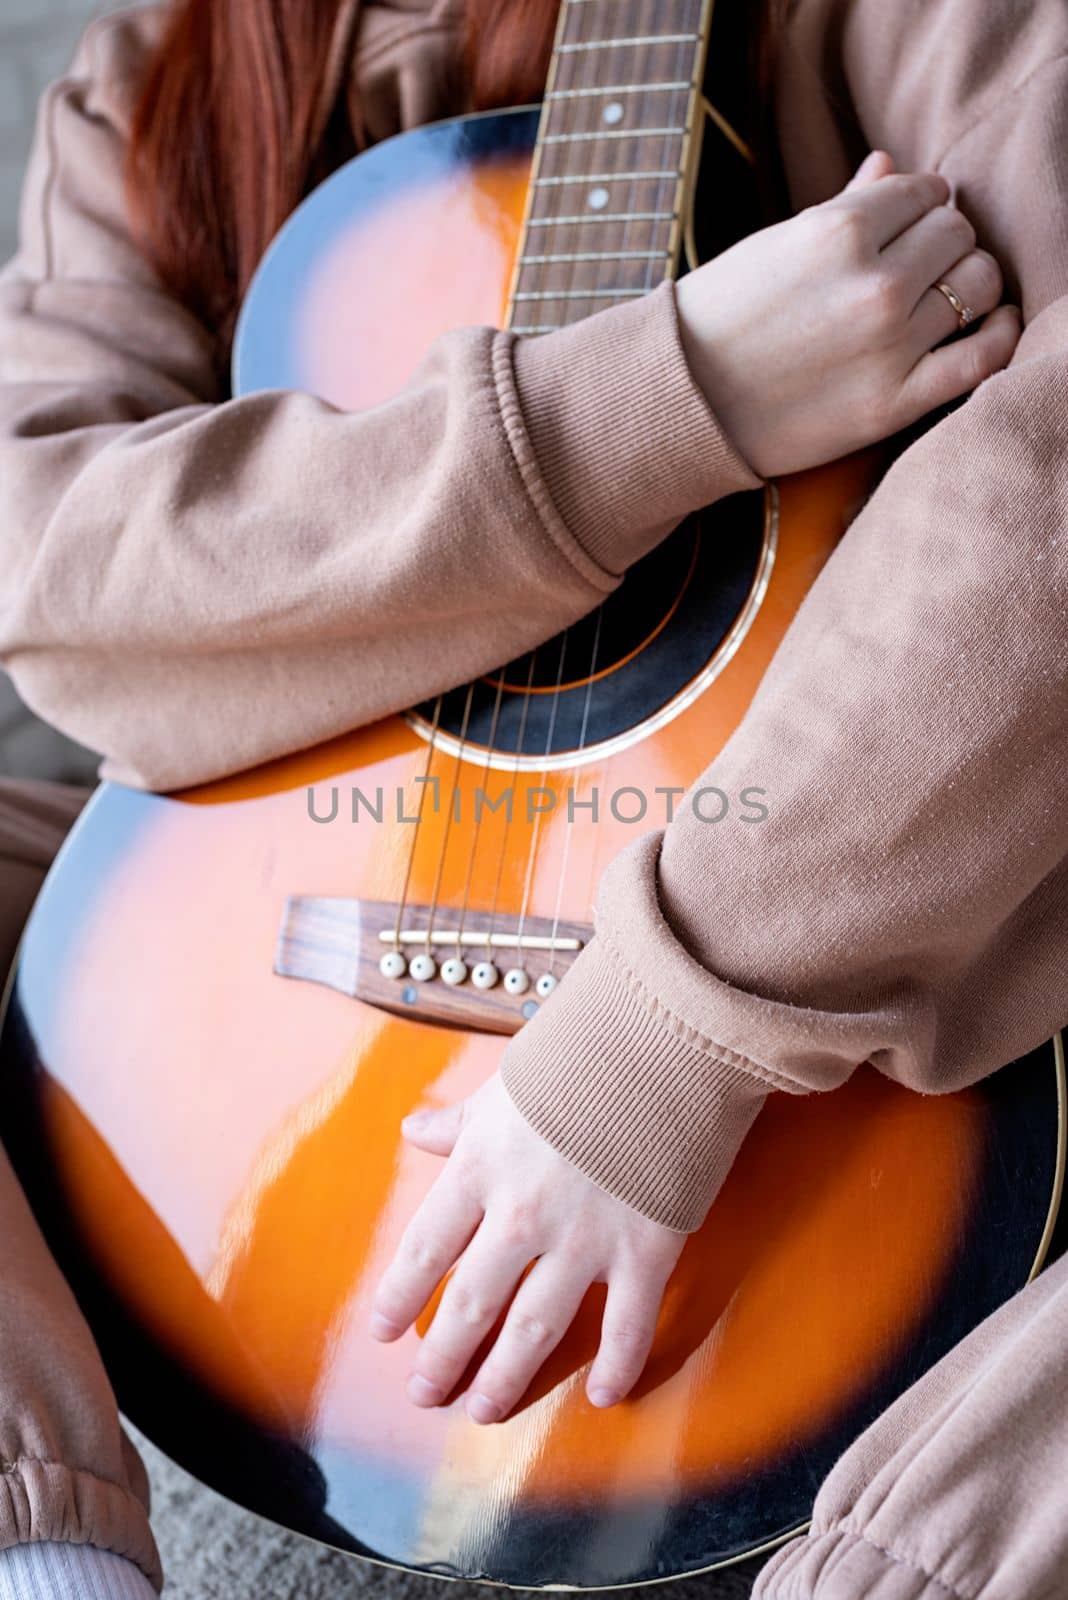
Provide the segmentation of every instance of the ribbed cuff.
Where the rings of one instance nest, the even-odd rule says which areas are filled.
[[[557,513],[589,557],[611,574],[620,574],[662,540],[685,516],[731,493],[760,486],[761,481],[731,443],[692,376],[683,349],[677,318],[674,283],[668,282],[649,294],[548,334],[515,340],[513,366],[519,408],[540,474]]]
[[[507,1047],[501,1069],[506,1089],[523,1116],[550,1144],[600,1186],[654,1220],[683,1232],[699,1228],[769,1090],[807,1093],[807,1085],[755,1059],[745,1048],[748,1033],[766,1037],[753,1023],[768,1011],[768,1004],[733,987],[696,962],[676,936],[659,905],[657,872],[662,835],[650,832],[616,858],[599,881],[595,939],[577,959],[560,988]]]
[[[677,1231],[691,1232],[700,1226],[766,1096],[766,1085],[716,1055],[650,1004],[606,945],[596,938],[575,962],[563,986],[513,1040],[500,1068],[505,1087],[520,1113],[541,1136],[594,1183],[649,1218]]]
[[[908,1558],[874,1544],[851,1530],[838,1528],[793,1540],[772,1557],[760,1574],[752,1591],[752,1600],[950,1600],[958,1591]]]
[[[16,1546],[0,1552],[0,1600],[156,1600],[156,1590],[137,1566],[129,1560],[90,1545],[58,1542],[35,1542]]]

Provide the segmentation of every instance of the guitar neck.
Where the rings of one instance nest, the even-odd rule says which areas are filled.
[[[620,300],[644,295],[677,270],[687,184],[713,0],[563,0],[536,144],[526,214],[508,308],[507,325],[519,332],[539,333],[576,321]]]

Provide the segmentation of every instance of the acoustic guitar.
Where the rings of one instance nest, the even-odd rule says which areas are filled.
[[[607,860],[645,828],[663,825],[653,796],[692,784],[739,722],[786,628],[869,484],[870,463],[854,460],[725,501],[679,528],[594,615],[494,674],[336,742],[194,791],[160,797],[107,784],[96,794],[49,877],[24,938],[2,1029],[3,1138],[44,1228],[88,1315],[127,1414],[183,1466],[233,1499],[289,1528],[365,1557],[423,1572],[523,1586],[601,1587],[674,1579],[765,1550],[805,1525],[817,1486],[843,1448],[892,1400],[1039,1269],[1050,1240],[1063,1171],[1062,1053],[1056,1040],[962,1094],[921,1098],[863,1067],[841,1091],[800,1101],[772,1095],[704,1226],[689,1241],[669,1286],[650,1363],[633,1397],[606,1413],[588,1406],[582,1382],[595,1349],[604,1290],[591,1291],[577,1322],[509,1420],[487,1429],[469,1423],[459,1398],[437,1411],[414,1410],[403,1391],[420,1327],[392,1346],[366,1334],[371,1292],[441,1163],[400,1140],[404,1114],[467,1094],[494,1071],[509,1036],[567,985],[569,966],[590,937],[594,889]],[[457,325],[502,323],[530,337],[650,289],[697,256],[694,195],[711,169],[720,198],[751,177],[729,126],[712,122],[703,95],[709,0],[564,0],[543,106],[452,120],[388,140],[335,173],[295,213],[264,260],[240,318],[235,389],[300,387],[348,409],[388,401],[438,333]]]

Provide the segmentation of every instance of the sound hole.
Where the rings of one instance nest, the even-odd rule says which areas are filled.
[[[488,751],[533,765],[554,764],[588,753],[633,731],[671,706],[711,665],[751,601],[765,562],[765,515],[763,494],[738,495],[688,521],[628,573],[626,580],[599,609],[553,639],[474,684],[464,747],[473,759],[483,759]],[[462,739],[469,690],[466,684],[444,696],[437,725],[444,744]],[[427,737],[433,725],[434,701],[415,708],[411,721]]]

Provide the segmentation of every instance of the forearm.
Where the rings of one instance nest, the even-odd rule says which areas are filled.
[[[131,230],[125,191],[131,88],[146,47],[138,15],[91,29],[69,75],[46,92],[24,187],[20,255],[0,276],[0,658],[37,711],[107,757],[106,774],[153,788],[189,785],[311,744],[464,681],[555,633],[600,602],[622,573],[692,508],[757,480],[728,441],[690,375],[679,339],[672,288],[527,344],[487,328],[461,330],[439,339],[406,387],[384,406],[346,415],[304,394],[269,393],[226,400],[218,391],[214,334],[156,280]]]
[[[15,488],[6,532],[7,602],[0,617],[0,652],[27,699],[43,716],[107,756],[109,775],[159,788],[202,781],[343,732],[454,685],[544,640],[596,605],[618,582],[619,574],[703,500],[756,481],[717,427],[685,367],[670,289],[524,352],[512,336],[471,329],[445,337],[397,399],[362,415],[342,414],[304,395],[275,393],[160,411],[112,384],[9,383],[0,395],[4,476]],[[39,295],[31,313],[9,284],[8,349],[32,342],[21,320],[59,338]],[[564,425],[575,408],[614,422],[570,441]]]
[[[1032,326],[1017,363],[905,454],[846,536],[797,617],[740,729],[699,782],[733,792],[759,772],[768,794],[766,822],[706,824],[686,805],[661,838],[649,836],[612,864],[599,889],[596,948],[580,958],[561,992],[511,1045],[502,1070],[513,1099],[539,1132],[607,1188],[655,1219],[683,1229],[699,1225],[765,1092],[833,1089],[865,1058],[904,1084],[931,1092],[970,1082],[1039,1042],[1063,1021],[1068,891],[1068,653],[1063,634],[1068,588],[1061,533],[1068,514],[1068,474],[1062,453],[1068,373],[1060,344],[1067,305],[1056,305]]]
[[[993,1070],[1064,1023],[1068,887],[1068,648],[1065,644],[1068,392],[1068,218],[1063,195],[1065,57],[1026,70],[977,121],[960,105],[949,121],[963,128],[940,164],[1020,289],[1028,323],[1012,364],[901,456],[826,566],[781,647],[743,724],[702,780],[729,791],[761,774],[770,814],[762,825],[703,825],[684,807],[661,841],[644,842],[612,865],[598,895],[603,954],[580,957],[561,992],[510,1046],[502,1071],[522,1112],[557,1148],[647,1215],[685,1229],[698,1226],[766,1089],[832,1089],[865,1059],[918,1090],[947,1090]],[[610,997],[630,973],[659,1046],[637,1061]],[[563,1127],[557,1107],[581,1081],[585,1132]],[[1041,206],[1020,192],[1019,172],[1035,170],[1056,192]],[[907,149],[920,123],[902,123],[900,144]],[[954,37],[955,13],[941,7],[942,26]],[[586,1041],[583,1064],[563,1041]],[[1044,20],[1061,28],[1064,16],[1048,5]]]
[[[899,461],[848,534],[796,621],[743,726],[712,769],[712,780],[728,788],[739,770],[762,772],[771,811],[766,823],[719,837],[685,809],[665,835],[657,879],[662,911],[693,958],[734,987],[827,1019],[825,1069],[765,1052],[766,1060],[815,1087],[870,1053],[890,1073],[921,1088],[947,1087],[991,1068],[1012,1038],[1033,1043],[1060,1018],[1048,1009],[979,1031],[988,1007],[980,993],[967,1003],[972,975],[1012,920],[1060,867],[1068,844],[1068,653],[1063,630],[1068,584],[1061,532],[1068,513],[1068,479],[1063,452],[1067,363],[1058,346],[1068,315],[1064,302],[1031,326],[1013,370],[983,386],[962,410],[925,436]],[[835,1035],[847,1014],[855,1018],[846,1056],[831,1067]],[[950,1009],[960,1017],[960,1038],[951,1040],[940,1026]]]

